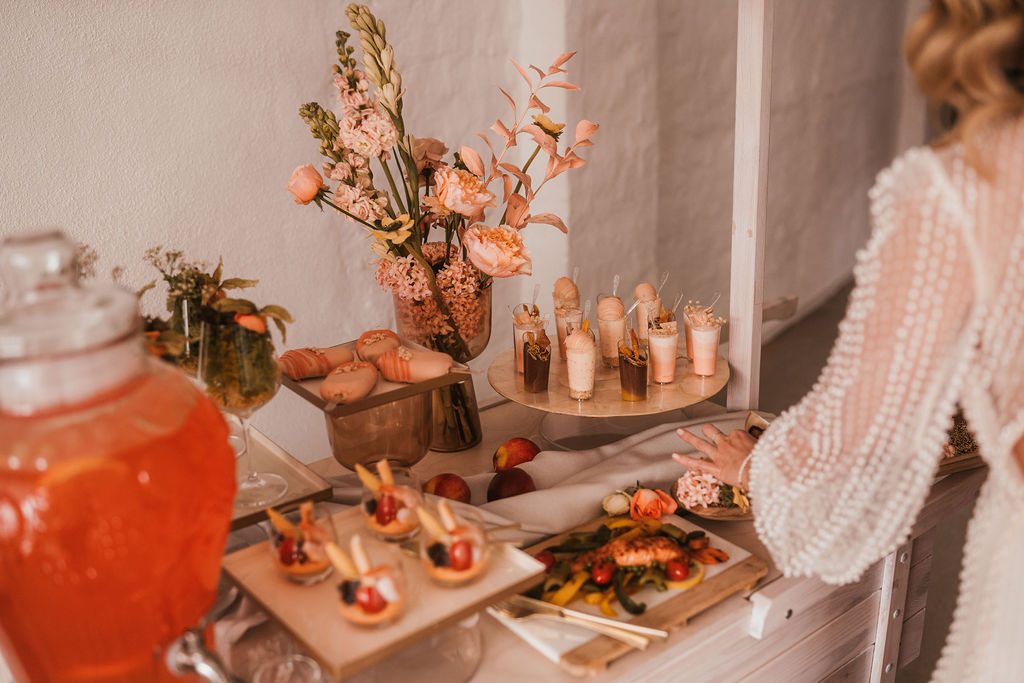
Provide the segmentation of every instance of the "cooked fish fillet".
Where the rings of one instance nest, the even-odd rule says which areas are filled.
[[[686,550],[673,540],[662,535],[652,537],[637,537],[613,540],[603,546],[577,557],[572,564],[573,572],[583,570],[587,564],[603,559],[611,559],[619,566],[647,566],[653,562],[666,563],[671,560],[686,556]]]

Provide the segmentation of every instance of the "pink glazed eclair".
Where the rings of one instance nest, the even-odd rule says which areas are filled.
[[[384,378],[393,382],[416,383],[442,376],[450,370],[453,361],[450,355],[440,352],[399,347],[387,352],[378,358],[377,366]]]
[[[365,361],[352,361],[338,366],[322,382],[320,388],[320,394],[327,401],[336,403],[345,404],[361,399],[370,393],[376,384],[378,377],[378,369],[372,364]]]
[[[361,360],[376,364],[379,357],[385,353],[400,346],[401,342],[397,334],[390,330],[370,330],[359,336],[356,346],[356,352]]]
[[[282,372],[294,380],[299,380],[312,377],[319,377],[327,375],[332,369],[344,363],[354,360],[355,356],[352,351],[341,346],[335,346],[329,348],[305,347],[307,348],[289,350],[283,353],[278,359],[278,363]]]

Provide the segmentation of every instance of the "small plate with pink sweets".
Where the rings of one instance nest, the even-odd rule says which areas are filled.
[[[690,469],[673,484],[672,494],[682,507],[693,514],[706,519],[733,521],[747,521],[753,519],[753,513],[748,492],[742,488],[726,484],[710,474]],[[749,412],[744,428],[756,439],[768,428],[769,422],[755,412]]]

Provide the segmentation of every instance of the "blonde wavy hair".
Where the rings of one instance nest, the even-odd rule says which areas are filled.
[[[963,141],[967,161],[986,175],[990,172],[978,146],[978,135],[991,124],[1024,112],[1024,94],[1015,87],[1011,78],[1024,75],[1021,70],[1024,65],[1024,0],[932,0],[931,7],[914,22],[906,34],[905,49],[909,66],[923,92],[928,96],[936,113],[943,104],[954,109],[954,122],[933,144],[937,146]]]

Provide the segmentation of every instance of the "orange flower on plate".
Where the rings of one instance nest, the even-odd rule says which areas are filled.
[[[677,508],[676,502],[665,492],[655,489],[640,488],[634,494],[630,502],[630,515],[632,519],[637,520],[646,518],[659,519],[664,515],[673,513]]]
[[[495,195],[487,190],[482,180],[471,172],[442,165],[436,170],[435,181],[437,185],[437,196],[443,205],[450,210],[468,217],[473,217],[481,215],[486,207],[495,207]]]
[[[264,318],[258,315],[236,313],[234,317],[234,321],[241,326],[259,334],[263,334],[267,332],[266,322]]]

